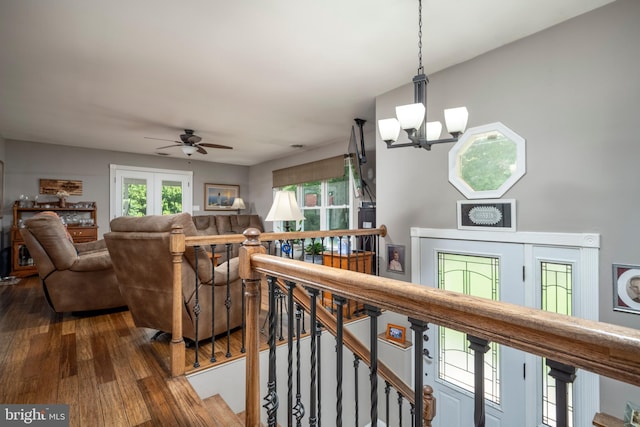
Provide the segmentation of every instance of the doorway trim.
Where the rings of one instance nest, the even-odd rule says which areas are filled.
[[[575,317],[599,321],[599,259],[600,235],[595,233],[516,232],[442,229],[410,227],[411,245],[411,282],[420,284],[421,252],[420,238],[424,238],[511,243],[519,243],[524,245],[525,262],[530,266],[536,266],[532,248],[539,246],[568,247],[580,250],[580,291],[575,302]],[[582,370],[575,384],[581,390],[575,394],[576,405],[581,411],[575,411],[575,425],[589,425],[591,421],[587,414],[599,413],[600,403],[600,383],[598,375]],[[534,274],[525,274],[525,303],[533,307],[534,297],[533,292],[526,291],[534,288]],[[536,419],[536,408],[526,404],[525,420]],[[536,395],[537,391],[535,382],[527,382],[527,396]],[[527,365],[535,356],[527,354]]]

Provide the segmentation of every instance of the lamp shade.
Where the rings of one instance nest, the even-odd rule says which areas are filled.
[[[445,120],[448,132],[452,134],[457,132],[461,133],[465,131],[467,123],[468,117],[468,111],[466,107],[457,107],[459,108],[445,109],[444,113],[445,117]]]
[[[184,154],[189,156],[193,154],[197,151],[197,147],[189,145],[183,145],[181,148]]]
[[[426,137],[427,141],[431,141],[439,139],[441,134],[442,129],[442,125],[440,121],[435,121],[433,122],[427,122],[426,125]]]
[[[282,221],[303,220],[304,216],[300,210],[296,201],[295,194],[293,191],[277,191],[271,208],[265,219],[267,221]]]
[[[421,103],[413,103],[415,104],[410,104],[396,107],[396,115],[402,129],[406,130],[415,129],[419,129],[423,122],[425,117],[425,105]]]
[[[231,207],[233,209],[241,210],[246,208],[245,204],[242,198],[238,197],[236,197]]]
[[[386,142],[387,141],[391,141],[395,142],[398,138],[401,130],[400,125],[397,119],[393,118],[383,119],[378,121],[378,127],[381,139]]]

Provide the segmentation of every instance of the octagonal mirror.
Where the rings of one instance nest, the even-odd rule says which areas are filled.
[[[468,129],[449,152],[449,181],[463,194],[469,199],[500,198],[524,175],[526,170],[525,159],[525,139],[520,136],[501,123],[498,122]]]

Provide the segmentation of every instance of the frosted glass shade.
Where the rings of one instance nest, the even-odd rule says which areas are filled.
[[[265,219],[267,221],[282,221],[301,220],[305,219],[296,201],[295,194],[293,191],[277,191],[272,206]]]
[[[425,106],[421,103],[413,103],[415,104],[410,104],[396,107],[396,115],[400,124],[401,128],[405,130],[415,129],[415,130],[419,129],[423,122],[425,117]]]
[[[188,145],[183,145],[181,148],[184,154],[188,155],[192,155],[193,154],[197,151],[197,147]]]
[[[378,121],[378,128],[380,136],[383,141],[391,141],[395,142],[398,138],[401,130],[400,124],[397,119],[393,118],[388,119],[383,119]]]
[[[246,208],[245,204],[242,198],[236,197],[231,207],[233,209],[241,210]]]
[[[426,125],[426,137],[427,141],[430,141],[439,139],[441,134],[442,129],[442,125],[440,121],[435,121],[433,122],[427,122]]]
[[[446,109],[444,110],[445,120],[448,132],[452,134],[457,132],[461,133],[465,131],[467,123],[468,117],[468,110],[464,107],[457,107],[459,108]]]

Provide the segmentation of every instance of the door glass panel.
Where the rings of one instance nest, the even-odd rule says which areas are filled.
[[[573,311],[572,304],[572,295],[573,291],[572,287],[573,279],[572,265],[559,263],[545,262],[540,262],[541,276],[541,304],[542,310],[568,315],[572,315]],[[544,424],[552,427],[556,426],[555,413],[556,415],[555,394],[555,379],[548,375],[549,368],[546,365],[546,359],[542,357],[542,373],[543,393],[542,400],[543,420]],[[572,382],[567,385],[567,400],[569,405],[568,412],[568,427],[573,426],[573,391]]]
[[[438,252],[438,288],[493,300],[499,300],[500,269],[499,258],[493,257],[462,255],[450,253]],[[446,328],[440,326],[438,339],[439,357],[439,378],[470,392],[474,392],[474,356],[464,333]],[[485,398],[497,404],[500,404],[500,380],[499,361],[500,357],[499,346],[494,343],[490,343],[490,349],[485,355]]]
[[[143,216],[147,215],[147,182],[145,179],[131,178],[124,177],[122,181],[123,188],[122,189],[122,216]]]
[[[182,202],[183,198],[182,189],[182,183],[179,181],[174,181],[162,180],[162,215],[166,215],[180,213],[182,212]]]

